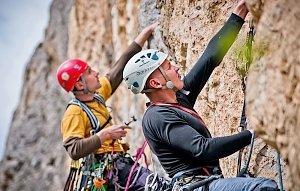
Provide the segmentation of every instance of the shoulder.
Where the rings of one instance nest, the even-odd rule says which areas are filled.
[[[178,119],[180,119],[179,111],[177,111],[178,109],[173,107],[167,106],[152,106],[148,108],[144,114],[142,122],[143,122],[143,128],[153,128],[151,127],[157,128],[169,126],[174,123],[178,122]]]
[[[73,104],[72,103],[68,105],[64,114],[64,118],[68,117],[77,116],[82,116],[84,115],[84,111],[83,110],[79,105]]]
[[[168,117],[170,115],[174,115],[172,114],[176,113],[176,108],[174,108],[170,106],[166,106],[154,105],[156,106],[151,106],[148,108],[147,109],[144,114],[144,118],[157,118],[159,119]]]

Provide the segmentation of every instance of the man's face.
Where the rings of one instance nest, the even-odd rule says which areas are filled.
[[[183,81],[181,80],[181,76],[179,72],[179,66],[174,63],[172,63],[168,60],[166,59],[161,66],[166,73],[167,77],[168,75],[169,80],[173,82],[174,86],[179,90],[181,90],[183,87]]]
[[[167,59],[162,63],[161,67],[162,67],[163,71],[164,70],[170,81],[172,81],[175,87],[179,90],[181,90],[183,87],[183,81],[181,80],[181,76],[179,73],[179,68],[177,65],[173,64]],[[163,75],[160,71],[159,69],[156,69],[150,76],[149,78],[151,78],[155,79],[159,81],[161,85],[165,85],[166,84],[166,80]]]
[[[94,92],[95,91],[101,87],[101,85],[99,81],[98,75],[99,73],[95,71],[88,66],[87,70],[83,73],[82,77],[84,78],[86,82],[87,88],[90,92]]]

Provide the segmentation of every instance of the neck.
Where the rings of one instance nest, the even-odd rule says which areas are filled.
[[[74,94],[76,98],[80,100],[81,101],[92,101],[94,98],[94,94],[88,93],[90,94]]]
[[[148,98],[149,98],[151,102],[170,103],[177,103],[176,92],[170,89],[164,89],[166,90],[162,90],[154,92],[150,92],[146,94]]]

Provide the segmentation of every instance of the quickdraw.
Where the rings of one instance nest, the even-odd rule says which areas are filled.
[[[212,175],[208,176],[194,176],[182,178],[180,179],[176,182],[175,183],[172,189],[172,191],[192,191],[198,188],[202,187],[203,191],[205,191],[207,187],[206,187],[208,183],[214,180],[218,179],[222,177],[222,175]]]
[[[223,177],[222,175],[218,175],[218,174],[206,176],[199,175],[187,176],[183,176],[176,178],[175,177],[170,181],[163,179],[162,179],[158,177],[157,173],[153,173],[147,176],[145,187],[145,191],[193,191],[194,189],[202,187],[205,190],[208,183],[212,181]]]
[[[145,186],[145,191],[171,191],[173,187],[173,186],[172,182],[165,179],[160,179],[157,173],[151,173],[151,174],[147,176]]]

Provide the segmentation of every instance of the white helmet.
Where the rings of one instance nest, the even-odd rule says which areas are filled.
[[[123,74],[123,78],[127,85],[128,89],[129,89],[135,94],[141,93],[144,88],[146,82],[151,73],[155,70],[164,62],[168,55],[158,50],[154,49],[147,49],[149,50],[144,50],[134,55],[128,62],[124,69]]]

